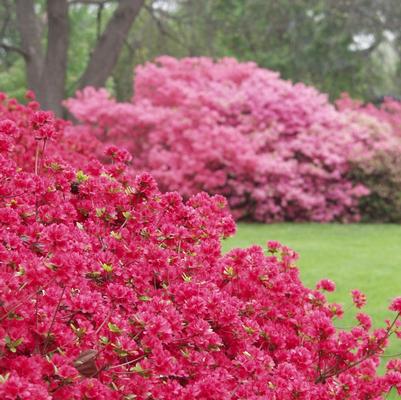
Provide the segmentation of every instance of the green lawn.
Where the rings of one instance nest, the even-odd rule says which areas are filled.
[[[226,240],[223,244],[223,251],[236,247],[246,247],[252,244],[258,244],[265,246],[267,240],[277,240],[297,251],[300,255],[299,266],[301,273],[302,280],[307,287],[314,287],[315,283],[322,278],[329,278],[336,282],[337,291],[329,296],[329,300],[343,304],[346,311],[346,318],[337,321],[337,326],[348,328],[355,324],[353,316],[354,308],[349,294],[352,289],[357,288],[364,292],[368,297],[368,303],[364,310],[372,316],[376,327],[382,326],[385,319],[395,315],[386,309],[392,298],[401,295],[401,225],[385,224],[352,224],[348,225],[332,224],[294,224],[290,223],[276,224],[250,224],[240,223],[235,237]],[[393,339],[387,355],[401,353],[401,342]]]

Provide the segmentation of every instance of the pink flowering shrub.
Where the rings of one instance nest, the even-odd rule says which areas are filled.
[[[302,286],[295,263],[298,254],[276,242],[268,242],[267,251],[257,246],[221,254],[220,240],[234,233],[235,227],[223,197],[197,194],[184,203],[177,193],[160,193],[152,177],[144,172],[133,179],[126,171],[127,154],[114,146],[106,151],[114,161],[106,165],[71,151],[67,156],[62,122],[51,115],[2,97],[0,115],[0,398],[6,400],[88,399],[155,400],[225,400],[290,399],[311,400],[380,399],[394,387],[401,393],[401,361],[396,359],[389,362],[385,376],[377,376],[376,368],[391,335],[400,335],[401,300],[397,298],[390,304],[395,317],[383,328],[372,330],[369,317],[360,313],[355,327],[349,331],[334,329],[333,320],[342,315],[341,306],[328,303],[321,290],[334,291],[335,284],[327,279],[319,282],[315,291]],[[21,143],[34,143],[33,158],[22,156]],[[76,169],[63,156],[83,160],[84,167]]]
[[[401,222],[401,178],[400,174],[401,168],[401,145],[396,145],[394,148],[376,153],[373,157],[362,158],[353,164],[349,177],[355,181],[363,181],[369,189],[369,195],[360,200],[360,210],[365,220],[369,220],[385,222]]]
[[[400,174],[401,166],[401,103],[391,99],[385,99],[382,105],[377,107],[372,104],[364,105],[357,101],[350,99],[346,94],[336,103],[338,108],[343,112],[348,112],[358,116],[361,123],[376,120],[380,124],[375,127],[370,122],[370,128],[373,135],[382,135],[385,131],[393,139],[381,144],[374,152],[366,153],[361,152],[359,156],[352,160],[352,165],[349,176],[355,182],[363,182],[369,190],[369,194],[361,198],[359,207],[365,220],[373,220],[387,222],[401,222],[401,178]]]
[[[382,103],[377,106],[371,103],[364,104],[357,100],[351,99],[348,94],[344,93],[340,99],[336,103],[336,107],[340,110],[354,110],[367,115],[374,117],[378,120],[386,123],[391,126],[396,136],[401,137],[401,102],[390,97],[384,98]]]
[[[4,116],[0,123],[0,130],[13,134],[13,158],[19,167],[27,171],[32,172],[40,167],[35,162],[44,151],[73,165],[83,167],[92,159],[98,158],[98,154],[104,150],[104,146],[93,136],[89,141],[86,134],[78,129],[72,129],[69,122],[55,118],[51,112],[41,111],[39,108],[39,103],[34,100],[34,95],[29,91],[27,97],[29,101],[26,106],[20,104],[14,99],[10,99],[6,101],[6,96],[0,92],[0,115]]]
[[[89,88],[77,93],[77,97],[65,102],[69,110],[82,124],[78,129],[85,129],[103,142],[117,143],[129,149],[136,169],[150,171],[163,191],[176,189],[186,198],[202,190],[212,194],[225,195],[235,218],[249,218],[260,221],[298,220],[327,221],[338,220],[347,221],[359,219],[358,200],[369,192],[363,184],[349,179],[350,160],[359,154],[371,151],[375,144],[387,140],[387,134],[375,136],[364,126],[356,123],[352,111],[341,112],[329,103],[327,97],[311,87],[282,80],[276,73],[259,68],[254,63],[239,63],[232,59],[224,59],[216,63],[206,58],[190,58],[179,60],[163,57],[136,69],[135,95],[131,103],[118,103],[104,90]]]

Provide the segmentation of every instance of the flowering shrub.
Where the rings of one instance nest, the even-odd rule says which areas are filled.
[[[339,110],[350,113],[357,117],[360,123],[366,126],[366,122],[370,120],[370,126],[371,134],[377,136],[387,132],[387,136],[392,139],[381,143],[374,152],[367,153],[361,152],[359,156],[352,160],[352,165],[349,175],[354,182],[363,182],[369,190],[369,194],[360,199],[360,210],[365,220],[371,220],[387,222],[401,222],[401,179],[399,171],[401,170],[401,103],[391,99],[385,99],[383,104],[378,107],[372,104],[363,104],[344,95],[336,104]],[[375,119],[376,125],[372,123]]]
[[[365,220],[369,220],[385,222],[401,222],[401,178],[400,174],[401,166],[401,145],[397,145],[392,149],[376,153],[373,157],[362,158],[354,163],[349,176],[355,181],[363,181],[369,189],[369,195],[361,199],[359,208]]]
[[[326,96],[307,86],[282,80],[276,73],[259,68],[253,63],[239,63],[231,59],[224,59],[215,63],[206,58],[193,58],[178,60],[168,57],[163,57],[136,69],[135,95],[131,103],[118,103],[109,97],[107,91],[88,88],[66,102],[67,108],[84,124],[78,129],[86,129],[101,141],[118,143],[132,151],[135,169],[150,171],[163,190],[177,190],[186,198],[201,190],[225,195],[235,217],[262,221],[295,220],[330,221],[335,220],[349,221],[359,219],[358,201],[369,192],[364,185],[349,179],[350,160],[358,154],[364,154],[377,142],[385,141],[387,137],[371,136],[365,127],[355,123],[352,111],[338,112],[328,101]]]
[[[54,118],[52,113],[39,110],[39,103],[35,101],[33,93],[28,92],[27,97],[29,101],[27,106],[20,105],[15,99],[6,100],[6,95],[0,92],[0,114],[3,118],[0,122],[0,130],[13,133],[13,158],[19,167],[27,171],[32,172],[42,167],[35,163],[44,151],[77,167],[83,167],[92,159],[96,159],[99,152],[104,151],[104,146],[94,137],[88,140],[85,132],[80,132],[79,129],[71,129],[70,124],[66,121]],[[49,140],[57,138],[57,141]]]
[[[327,302],[323,292],[336,290],[333,282],[323,279],[313,291],[300,283],[295,252],[276,242],[269,242],[266,251],[257,246],[221,254],[220,240],[234,232],[235,227],[223,197],[197,194],[184,203],[177,193],[160,194],[152,177],[145,173],[132,178],[126,174],[127,154],[114,146],[106,151],[113,161],[105,166],[80,154],[70,153],[69,158],[83,158],[87,167],[78,170],[64,160],[65,150],[63,123],[44,113],[2,98],[0,121],[0,398],[5,400],[90,399],[182,400],[203,399],[263,400],[310,399],[378,399],[394,387],[401,393],[401,360],[390,360],[385,376],[376,376],[376,369],[390,335],[400,336],[401,298],[394,299],[390,307],[396,317],[384,328],[372,330],[369,316],[359,313],[357,325],[350,331],[336,331],[332,321],[342,315],[341,306]],[[33,160],[22,156],[19,145],[36,141]],[[366,300],[361,292],[354,291],[354,300],[360,308]]]
[[[336,101],[336,106],[340,111],[347,110],[354,110],[367,115],[374,117],[378,120],[386,123],[391,126],[396,136],[401,137],[401,102],[390,97],[384,98],[382,103],[377,106],[371,103],[364,104],[357,100],[351,99],[348,94],[344,93],[339,100]]]

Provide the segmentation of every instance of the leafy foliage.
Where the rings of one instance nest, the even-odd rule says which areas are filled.
[[[285,79],[310,84],[329,94],[331,99],[335,99],[344,91],[350,92],[352,96],[367,99],[388,93],[399,93],[397,82],[400,75],[395,71],[399,67],[400,19],[396,0],[379,1],[357,0],[350,2],[346,0],[281,0],[274,1],[254,0],[205,0],[201,3],[195,0],[166,1],[172,5],[169,12],[161,12],[155,9],[153,13],[163,29],[156,35],[152,36],[154,42],[163,41],[165,47],[162,52],[150,54],[148,60],[165,53],[176,57],[193,56],[208,56],[213,58],[234,57],[242,61],[253,61],[262,67],[278,71]],[[170,39],[174,37],[179,49],[172,48]],[[134,29],[133,36],[138,34]],[[386,81],[390,78],[391,85]]]

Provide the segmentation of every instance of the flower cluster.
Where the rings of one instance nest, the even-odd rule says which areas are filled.
[[[162,190],[177,190],[186,198],[202,190],[212,194],[223,194],[227,199],[235,218],[249,218],[261,221],[296,220],[329,221],[335,220],[350,221],[359,219],[359,199],[369,192],[363,183],[349,179],[350,161],[362,154],[370,154],[376,143],[388,142],[387,125],[368,115],[362,123],[357,117],[358,112],[348,109],[342,112],[329,103],[327,97],[311,87],[282,80],[276,73],[259,68],[254,63],[239,63],[232,59],[223,59],[217,62],[204,58],[190,58],[179,60],[163,56],[154,62],[138,67],[135,74],[135,95],[131,103],[119,103],[109,97],[107,91],[89,88],[77,93],[77,97],[65,102],[70,111],[83,125],[76,129],[84,129],[102,141],[117,143],[128,148],[134,156],[133,162],[137,170],[146,170],[152,173]]]
[[[336,101],[336,107],[340,110],[353,110],[373,117],[380,121],[384,122],[391,126],[396,136],[401,137],[401,102],[391,97],[385,97],[380,105],[377,106],[371,103],[364,104],[357,100],[351,99],[348,94],[344,93],[339,100]]]
[[[221,254],[220,240],[234,233],[235,227],[223,197],[197,194],[185,202],[176,192],[161,194],[153,178],[146,172],[133,177],[126,172],[127,154],[114,147],[105,151],[113,161],[105,165],[67,149],[70,144],[62,122],[46,116],[46,131],[53,135],[38,137],[33,121],[37,121],[38,111],[3,98],[0,113],[0,398],[6,400],[94,399],[103,400],[193,400],[263,400],[313,400],[378,399],[395,387],[401,394],[401,366],[399,360],[391,360],[386,375],[378,376],[375,372],[390,335],[399,332],[400,301],[396,298],[390,308],[399,314],[386,328],[371,330],[368,316],[359,315],[359,324],[350,331],[336,331],[332,320],[341,315],[341,307],[327,302],[321,291],[306,289],[300,281],[295,252],[277,242],[269,242],[267,250],[257,246]],[[37,141],[41,149],[22,154],[21,146]],[[318,285],[322,290],[334,290],[333,282],[324,279]],[[64,157],[84,161],[80,169],[73,167]]]
[[[56,118],[51,112],[39,110],[40,104],[34,100],[33,92],[28,92],[26,97],[29,101],[27,105],[22,105],[14,99],[7,99],[5,94],[0,93],[0,131],[4,139],[0,139],[0,150],[5,151],[10,150],[9,146],[13,143],[12,155],[19,168],[27,172],[39,171],[43,166],[38,164],[39,160],[43,158],[42,153],[52,154],[54,161],[58,160],[66,162],[78,169],[87,166],[90,161],[98,159],[104,150],[104,146],[94,136],[88,140],[86,133],[71,127],[69,122]]]

